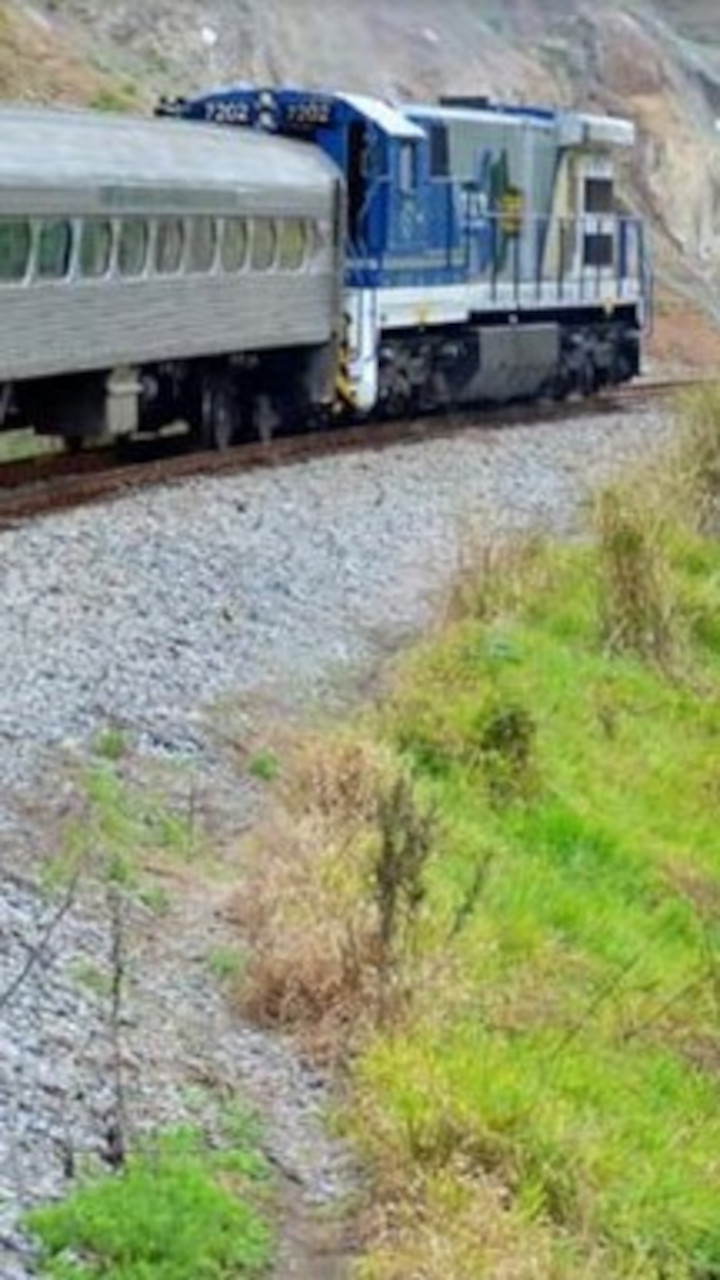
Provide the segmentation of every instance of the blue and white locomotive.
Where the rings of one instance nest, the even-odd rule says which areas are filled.
[[[126,435],[185,419],[203,444],[218,447],[332,414],[391,415],[451,405],[584,393],[629,379],[638,372],[648,284],[641,223],[617,210],[614,156],[634,143],[634,127],[627,121],[579,113],[500,106],[481,99],[399,106],[359,95],[238,87],[161,105],[154,120],[86,112],[4,107],[0,121],[0,427],[28,426],[74,439]]]
[[[169,109],[185,118],[235,125],[302,140],[326,153],[343,177],[346,194],[346,246],[339,392],[344,400],[365,413],[380,410],[393,414],[416,408],[471,402],[499,402],[548,394],[586,393],[629,379],[639,372],[641,338],[648,304],[649,277],[640,220],[618,212],[614,165],[615,152],[634,146],[635,127],[627,120],[573,112],[496,105],[485,99],[446,98],[437,105],[394,105],[358,95],[238,87],[175,104]]]

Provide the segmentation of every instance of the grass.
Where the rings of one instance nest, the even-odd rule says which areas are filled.
[[[714,450],[720,440],[718,408],[702,414],[713,448],[682,457],[668,477],[607,493],[599,502],[594,541],[582,545],[501,548],[463,564],[440,629],[401,662],[384,702],[336,741],[312,742],[289,767],[280,794],[288,815],[261,844],[269,908],[251,890],[257,930],[248,990],[256,1013],[293,1026],[326,1020],[340,1051],[350,1045],[351,1098],[344,1121],[375,1177],[362,1280],[475,1280],[479,1276],[621,1280],[710,1280],[720,1274],[720,834],[720,544],[713,538]],[[391,1009],[377,1001],[379,903],[377,799],[404,778],[405,802],[396,811],[396,846],[417,827],[419,815],[433,815],[425,854],[401,884],[414,901],[394,941]],[[299,974],[310,994],[297,1000]]]
[[[0,431],[0,464],[23,461],[61,451],[58,442],[42,436],[38,436],[28,429]]]
[[[61,849],[45,868],[48,887],[65,884],[80,872],[92,874],[103,882],[121,886],[137,895],[149,909],[161,914],[168,908],[164,889],[147,882],[142,869],[150,858],[165,858],[181,863],[199,861],[203,855],[202,839],[197,830],[191,804],[186,814],[172,808],[160,797],[132,785],[123,775],[122,767],[127,751],[127,741],[120,731],[108,730],[95,741],[95,757],[80,781],[79,790],[82,812],[65,825]]]
[[[89,1177],[67,1201],[29,1214],[27,1224],[43,1245],[42,1274],[55,1280],[210,1280],[234,1280],[265,1275],[271,1252],[269,1231],[258,1210],[259,1191],[266,1176],[265,1164],[256,1151],[256,1134],[244,1121],[232,1125],[232,1147],[223,1151],[211,1150],[198,1132],[183,1129],[147,1143],[130,1157],[124,1170],[110,1178]]]

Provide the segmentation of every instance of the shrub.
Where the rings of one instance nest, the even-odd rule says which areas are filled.
[[[200,1280],[204,1275],[219,1280],[263,1275],[269,1258],[269,1234],[257,1214],[220,1180],[195,1134],[179,1133],[160,1140],[157,1146],[131,1156],[124,1170],[112,1177],[86,1182],[65,1202],[30,1214],[27,1223],[45,1245],[45,1274],[57,1280],[163,1280]],[[243,1163],[255,1177],[259,1167]]]
[[[682,495],[685,513],[696,529],[718,531],[720,508],[720,385],[693,389],[683,394],[678,401],[680,425],[676,455],[673,461],[673,478]]]
[[[434,822],[417,798],[411,780],[388,754],[347,738],[326,745],[314,744],[297,765],[292,787],[285,792],[285,808],[261,834],[255,847],[248,885],[235,899],[234,914],[248,942],[247,967],[235,991],[242,1008],[261,1023],[292,1028],[300,1032],[318,1056],[344,1052],[342,1031],[353,1023],[359,1029],[396,1013],[406,993],[402,978],[424,896],[424,871],[433,846]]]

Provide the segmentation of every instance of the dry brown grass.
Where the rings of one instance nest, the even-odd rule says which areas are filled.
[[[414,925],[423,902],[422,875],[432,844],[433,820],[416,801],[410,780],[384,750],[354,738],[315,739],[297,748],[274,815],[254,837],[248,879],[233,901],[232,914],[247,943],[249,961],[234,994],[243,1011],[262,1025],[278,1026],[298,1033],[314,1056],[326,1059],[345,1056],[369,1027],[398,1014],[408,994],[403,974]]]
[[[365,1229],[373,1242],[372,1254],[357,1270],[357,1280],[480,1280],[481,1276],[494,1280],[559,1280],[579,1273],[569,1257],[564,1259],[560,1241],[551,1227],[514,1209],[511,1194],[498,1178],[458,1166],[432,1175],[396,1186],[392,1179],[378,1188],[375,1200],[376,1206]],[[602,1251],[589,1248],[582,1262],[585,1280],[605,1280],[609,1273]]]
[[[652,487],[649,476],[644,483],[610,486],[597,495],[594,512],[594,523],[597,540],[597,594],[601,641],[612,653],[633,655],[668,668],[677,651],[678,627],[676,600],[667,556],[664,547],[667,523],[664,505],[648,494]]]
[[[489,541],[479,527],[468,527],[460,537],[457,563],[449,585],[444,592],[438,611],[441,626],[469,620],[488,623],[503,617],[515,615],[526,600],[531,586],[540,589],[548,573],[547,542],[539,536],[523,539]]]
[[[720,384],[691,389],[678,396],[677,411],[680,423],[676,446],[667,464],[667,479],[675,494],[675,505],[679,507],[683,518],[696,530],[702,532],[720,532]]]

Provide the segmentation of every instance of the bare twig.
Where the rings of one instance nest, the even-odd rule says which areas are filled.
[[[0,995],[0,1011],[12,1002],[36,966],[42,963],[50,940],[74,904],[81,872],[79,868],[73,876],[58,908],[46,925],[39,940],[35,945],[27,947],[27,956],[25,962],[17,975]]]
[[[110,886],[108,893],[112,935],[110,1028],[114,1101],[114,1110],[108,1121],[105,1137],[106,1147],[104,1157],[113,1168],[120,1168],[125,1164],[127,1145],[127,1118],[122,1065],[120,1029],[125,971],[125,959],[123,906],[122,895],[117,886]]]

